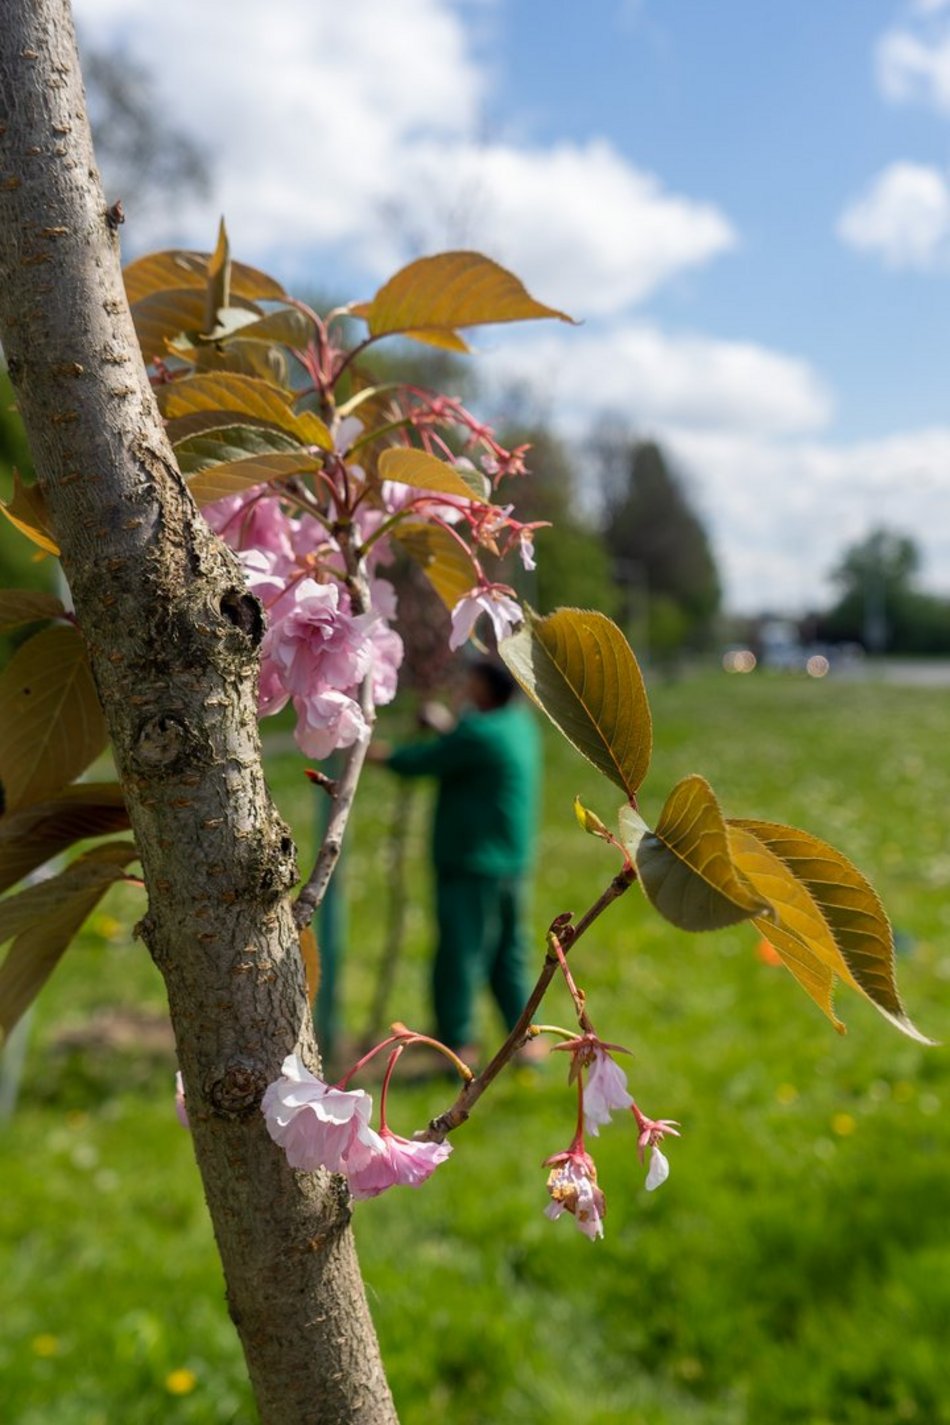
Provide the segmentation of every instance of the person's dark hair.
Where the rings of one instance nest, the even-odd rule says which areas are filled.
[[[489,690],[495,706],[500,707],[507,705],[517,691],[517,683],[505,666],[492,658],[482,657],[475,660],[470,666],[470,674],[480,677]]]

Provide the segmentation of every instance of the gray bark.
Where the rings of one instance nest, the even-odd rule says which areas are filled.
[[[116,232],[109,221],[91,147],[68,0],[4,0],[0,39],[0,335],[102,700],[141,858],[150,903],[140,931],[165,978],[198,1161],[228,1284],[228,1298],[265,1425],[335,1422],[386,1425],[395,1418],[361,1284],[349,1224],[349,1200],[339,1178],[294,1174],[267,1134],[259,1106],[263,1089],[295,1046],[312,1066],[317,1061],[288,891],[296,876],[294,844],[272,805],[263,777],[256,717],[257,646],[263,633],[261,607],[246,593],[236,561],[203,523],[175,464],[146,378],[122,285]]]

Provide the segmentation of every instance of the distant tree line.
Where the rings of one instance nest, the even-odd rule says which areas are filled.
[[[808,621],[816,639],[827,642],[854,642],[863,645],[868,652],[917,655],[950,654],[950,599],[921,590],[916,583],[920,565],[920,551],[913,538],[881,526],[847,549],[831,575],[839,595],[830,609],[813,615]]]

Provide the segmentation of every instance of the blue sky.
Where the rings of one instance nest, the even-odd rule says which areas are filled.
[[[177,241],[206,248],[223,208],[237,253],[288,280],[363,296],[408,256],[449,246],[476,246],[514,268],[539,298],[572,311],[584,326],[484,335],[480,362],[493,389],[527,382],[536,404],[578,445],[608,415],[665,441],[709,518],[733,607],[802,607],[827,594],[824,576],[843,544],[884,520],[921,540],[928,583],[950,592],[950,3],[946,0],[352,0],[201,0],[74,0],[81,29],[91,42],[123,46],[152,68],[176,121],[204,138],[212,150],[217,187],[209,203],[183,205],[158,227],[129,221],[123,235],[134,249]]]

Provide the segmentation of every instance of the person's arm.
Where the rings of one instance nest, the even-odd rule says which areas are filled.
[[[484,760],[484,750],[480,739],[468,720],[463,719],[453,731],[432,741],[399,747],[390,753],[385,764],[391,770],[403,777],[442,776],[476,766]]]

